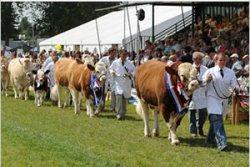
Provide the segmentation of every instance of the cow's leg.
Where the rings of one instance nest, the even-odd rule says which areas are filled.
[[[61,93],[62,87],[58,84],[56,84],[57,93],[58,97],[58,107],[61,108],[62,108],[62,105],[61,102],[62,104],[61,100],[62,96],[61,98]]]
[[[37,107],[38,103],[38,92],[36,90],[35,95],[35,104]]]
[[[67,89],[65,90],[66,98],[64,104],[64,109],[66,106],[70,106],[71,94],[69,90]]]
[[[74,107],[75,114],[79,114],[80,111],[79,106],[79,92],[76,90],[70,90],[71,94],[73,99]]]
[[[91,99],[87,99],[86,97],[86,101],[87,115],[91,116],[90,117],[90,118],[94,117],[94,114],[92,100]]]
[[[144,124],[144,134],[146,137],[150,137],[151,136],[150,132],[149,121],[149,114],[148,110],[149,110],[147,103],[143,102],[140,98],[139,101],[137,105],[138,105],[137,108],[137,112],[140,113],[141,117],[143,118]]]
[[[177,137],[176,132],[177,125],[175,121],[174,120],[174,115],[171,114],[170,118],[169,123],[167,123],[168,126],[170,131],[171,143],[173,145],[178,145],[180,143]]]
[[[152,131],[153,136],[154,136],[158,137],[159,135],[159,129],[158,116],[158,111],[154,110],[154,127]]]
[[[28,87],[27,87],[25,88],[24,89],[24,99],[27,100],[28,100],[29,92]]]

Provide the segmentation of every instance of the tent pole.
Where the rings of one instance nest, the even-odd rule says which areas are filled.
[[[100,56],[101,58],[101,49],[100,42],[99,33],[98,26],[97,19],[95,19],[96,27],[97,34],[98,42],[99,50]]]
[[[130,34],[130,38],[131,42],[130,40],[131,43],[132,51],[134,50],[132,40],[132,36],[131,29],[130,20],[129,16],[128,7],[126,7],[127,12],[128,22]]]
[[[154,38],[154,4],[152,4],[152,42],[153,44],[155,39]]]

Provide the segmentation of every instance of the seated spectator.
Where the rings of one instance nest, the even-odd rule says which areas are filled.
[[[190,46],[186,46],[183,51],[183,55],[181,56],[179,60],[184,63],[184,62],[193,63],[192,57],[191,53],[192,49]]]
[[[214,61],[213,61],[215,54],[215,49],[213,47],[209,47],[206,52],[206,54],[204,58],[203,59],[202,64],[208,68],[214,67]]]
[[[234,71],[237,78],[241,76],[242,70],[243,69],[241,63],[238,59],[239,57],[237,53],[235,53],[231,55],[230,58],[232,62],[232,67],[230,68]]]

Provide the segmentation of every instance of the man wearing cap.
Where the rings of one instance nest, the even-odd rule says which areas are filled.
[[[227,56],[223,53],[218,53],[215,58],[215,67],[208,69],[205,73],[202,78],[203,81],[206,86],[206,95],[207,109],[209,116],[208,115],[210,126],[206,141],[208,145],[214,144],[216,142],[217,146],[220,151],[227,151],[227,139],[223,123],[223,114],[226,110],[227,104],[227,100],[232,94],[233,90],[239,89],[237,82],[236,77],[233,71],[226,67],[226,62]]]
[[[113,76],[111,76],[109,71],[109,69],[107,73],[107,77],[105,85],[105,97],[108,90],[112,91],[111,92],[111,109],[114,113],[115,111],[115,93],[114,84],[114,80]],[[106,56],[102,57],[99,61],[104,63],[105,65],[106,63],[107,70],[110,67],[114,60],[116,60],[116,50],[112,48],[111,47],[108,51],[108,56]],[[104,105],[105,107],[105,104]]]
[[[131,97],[131,87],[133,80],[135,69],[135,67],[131,61],[127,59],[128,55],[128,52],[124,49],[120,51],[120,58],[114,61],[113,62],[109,69],[112,76],[113,74],[114,80],[114,85],[116,97],[116,103],[117,119],[120,120],[124,119],[125,118],[126,110],[126,100]]]
[[[238,59],[239,57],[237,53],[235,53],[230,56],[232,63],[232,67],[231,68],[235,73],[236,76],[239,77],[241,76],[242,68],[243,70],[241,63]]]

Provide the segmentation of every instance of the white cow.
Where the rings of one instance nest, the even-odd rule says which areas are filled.
[[[10,77],[11,84],[12,84],[16,99],[19,98],[27,100],[28,98],[28,90],[29,86],[33,83],[33,77],[32,75],[33,65],[28,58],[14,58],[16,59],[12,59],[9,64],[8,70]],[[18,92],[16,91],[19,91],[19,95],[18,97]]]

